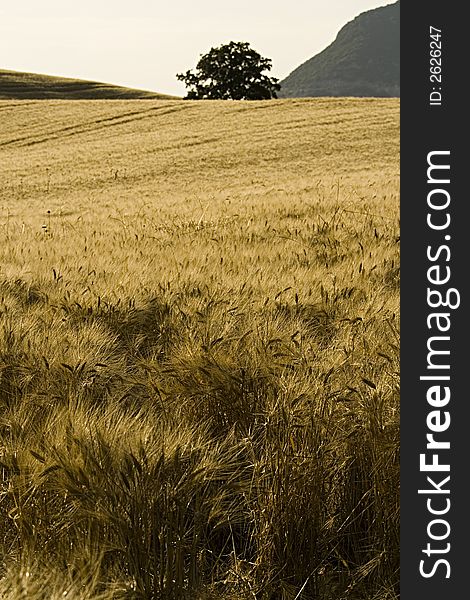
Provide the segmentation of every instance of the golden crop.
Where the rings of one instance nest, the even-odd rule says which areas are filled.
[[[1,548],[6,564],[0,568],[0,595],[6,599],[105,598],[258,598],[267,599],[394,598],[397,592],[399,545],[398,539],[399,165],[399,100],[342,98],[252,102],[208,101],[0,101],[0,466]]]

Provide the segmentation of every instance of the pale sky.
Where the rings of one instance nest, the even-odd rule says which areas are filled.
[[[360,13],[376,7],[391,4],[394,0],[165,0],[0,0],[0,68],[94,80],[184,96],[185,86],[176,80],[175,74],[195,67],[200,55],[206,53],[211,47],[232,41],[246,41],[261,54],[273,60],[271,75],[282,79],[298,66],[330,44],[341,27]]]

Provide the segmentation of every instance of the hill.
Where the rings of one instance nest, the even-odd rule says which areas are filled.
[[[30,73],[7,70],[0,70],[0,99],[27,99],[31,100],[40,99],[156,99],[172,98],[170,96],[148,91],[129,88],[105,83]]]
[[[333,43],[320,53],[301,65],[282,81],[281,97],[334,96],[353,96],[392,97],[400,95],[400,1],[393,4],[365,12],[361,14],[342,28]]]

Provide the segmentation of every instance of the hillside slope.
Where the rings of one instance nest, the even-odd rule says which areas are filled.
[[[231,192],[246,198],[273,194],[278,188],[297,190],[304,184],[309,189],[320,181],[340,180],[362,195],[369,192],[369,180],[398,177],[399,102],[394,99],[317,99],[289,99],[251,102],[166,100],[149,102],[129,101],[88,101],[73,103],[66,101],[23,102],[0,101],[1,120],[0,133],[0,197],[4,206],[13,200],[16,213],[24,208],[30,215],[34,205],[41,215],[45,208],[59,208],[64,202],[74,207],[74,211],[96,211],[102,207],[88,196],[92,191],[113,207],[127,198],[131,207],[135,207],[135,198],[161,198],[178,200],[178,211],[190,218],[193,194],[209,205],[206,211],[220,214],[220,207],[211,206],[216,189],[223,199]],[[196,200],[194,210],[200,215],[200,203]],[[47,170],[52,180],[47,186]]]
[[[400,95],[400,1],[393,4],[369,11],[361,14],[342,28],[333,43],[320,53],[301,65],[282,81],[281,97],[333,96],[353,96],[394,97]]]
[[[171,96],[143,90],[139,90],[110,84],[90,81],[6,70],[0,70],[0,99],[123,99],[156,99],[171,98]]]

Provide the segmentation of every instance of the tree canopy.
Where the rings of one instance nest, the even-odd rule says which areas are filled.
[[[177,79],[185,83],[188,90],[186,99],[211,99],[258,100],[276,98],[281,86],[276,78],[267,76],[262,72],[271,70],[272,60],[263,57],[246,42],[233,42],[213,48],[206,54],[201,56],[194,72],[189,70],[185,73],[176,74]]]

